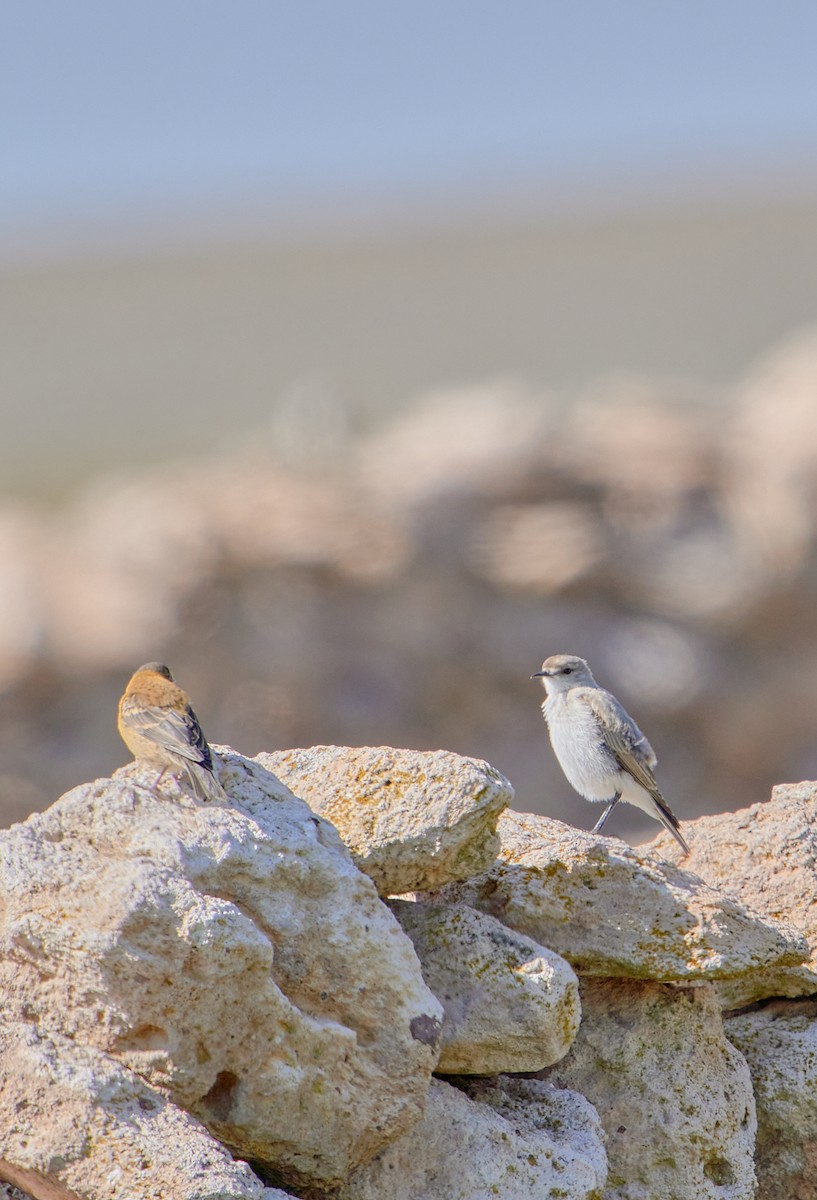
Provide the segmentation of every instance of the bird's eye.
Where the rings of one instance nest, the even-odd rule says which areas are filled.
[[[562,673],[566,675],[570,675],[571,674],[573,669],[569,667],[566,667],[562,669]]]

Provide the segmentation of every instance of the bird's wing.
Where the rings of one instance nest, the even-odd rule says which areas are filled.
[[[655,815],[678,842],[686,854],[691,851],[680,831],[679,822],[665,801],[657,785],[653,772],[657,759],[652,747],[637,725],[612,694],[602,689],[582,689],[581,697],[597,718],[605,746],[623,771],[627,772],[638,784],[648,792],[655,806]]]
[[[136,732],[167,750],[200,765],[212,771],[212,760],[210,750],[196,715],[189,705],[183,710],[167,707],[145,705],[131,697],[122,702],[122,716]]]
[[[643,733],[613,695],[603,689],[586,688],[581,691],[581,701],[589,707],[597,718],[605,745],[623,770],[630,774],[635,781],[649,792],[660,795],[653,772],[657,759],[653,749]]]

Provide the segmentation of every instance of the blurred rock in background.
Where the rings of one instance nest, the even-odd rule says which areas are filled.
[[[311,385],[278,409],[274,434],[245,431],[208,455],[103,475],[56,507],[18,498],[0,508],[0,817],[7,824],[80,782],[108,773],[128,758],[115,733],[115,704],[131,671],[145,660],[164,659],[191,695],[209,738],[247,753],[322,743],[440,748],[489,759],[517,788],[516,806],[589,826],[598,814],[572,793],[555,764],[539,710],[542,690],[528,678],[545,656],[565,650],[588,657],[599,682],[615,691],[646,731],[658,754],[661,788],[681,819],[764,800],[774,782],[817,777],[817,329],[805,329],[775,348],[742,379],[719,390],[622,375],[598,380],[571,407],[512,380],[437,390],[372,429],[353,429],[321,386]],[[619,812],[614,832],[637,839],[655,832],[647,818]]]

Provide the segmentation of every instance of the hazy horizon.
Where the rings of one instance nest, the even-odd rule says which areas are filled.
[[[0,392],[6,434],[0,452],[1,492],[55,497],[95,472],[208,451],[223,440],[268,428],[279,408],[316,389],[356,423],[376,421],[431,389],[510,376],[569,401],[600,375],[625,371],[692,381],[692,388],[728,385],[774,342],[817,316],[817,98],[811,59],[817,36],[817,9],[799,0],[773,12],[736,3],[589,2],[581,8],[457,0],[387,10],[371,0],[292,6],[148,0],[137,9],[83,0],[68,7],[18,6],[6,13],[0,45],[0,138],[4,163],[0,205]]]
[[[354,426],[376,422],[430,390],[509,377],[568,402],[599,377],[619,373],[663,378],[678,391],[730,385],[774,343],[817,316],[817,196],[801,201],[737,201],[561,218],[488,219],[444,223],[288,240],[259,235],[147,246],[132,253],[110,251],[5,267],[0,273],[5,318],[0,325],[0,381],[6,436],[0,449],[1,493],[53,496],[100,471],[208,451],[223,439],[270,431],[277,411],[307,393],[335,399]]]

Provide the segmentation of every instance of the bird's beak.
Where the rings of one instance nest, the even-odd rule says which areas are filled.
[[[549,676],[551,672],[544,670],[539,671],[534,673],[530,676],[531,680],[535,679]]]

